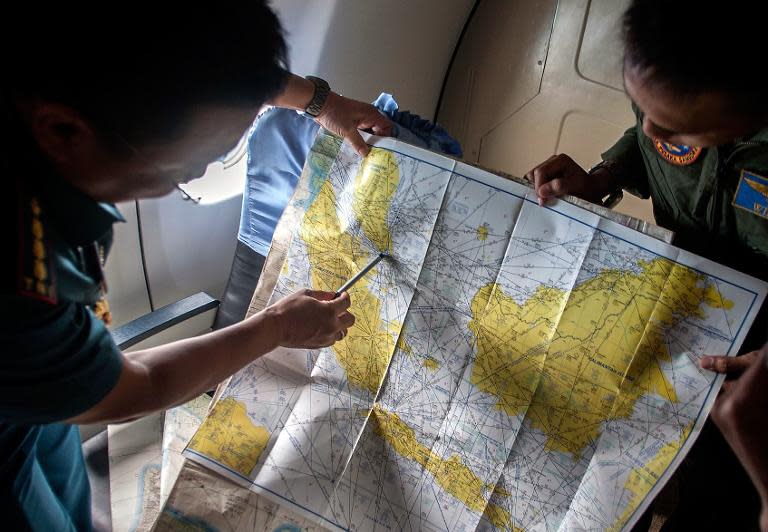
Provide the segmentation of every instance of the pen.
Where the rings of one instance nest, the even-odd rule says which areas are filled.
[[[375,266],[379,263],[382,259],[391,257],[390,255],[382,252],[370,262],[359,272],[350,279],[339,288],[335,293],[335,297],[339,297],[343,292],[348,290],[359,280],[364,276]]]

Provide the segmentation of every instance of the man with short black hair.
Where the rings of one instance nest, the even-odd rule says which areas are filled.
[[[624,82],[638,120],[617,143],[602,155],[602,162],[587,172],[566,155],[555,155],[528,173],[542,204],[548,199],[568,193],[599,203],[622,189],[644,198],[651,197],[656,223],[675,232],[674,244],[760,278],[768,280],[768,101],[765,94],[767,76],[763,63],[768,51],[765,36],[766,3],[737,0],[718,5],[686,0],[671,3],[660,0],[634,0],[624,16]],[[755,405],[768,403],[768,388],[754,384],[768,381],[768,367],[763,366],[764,353],[756,351],[768,341],[765,306],[741,349],[749,354],[735,359],[703,358],[703,368],[739,375],[750,367],[748,380],[739,379],[725,388],[714,408],[712,415],[741,456],[761,496],[745,488],[746,477],[721,437],[708,424],[681,470],[681,507],[665,529],[748,529],[754,527],[762,498],[764,528],[768,530],[768,463],[765,457],[768,440],[768,411],[761,411],[763,423],[747,428],[749,397]],[[727,412],[738,416],[739,423],[729,423]],[[746,460],[747,454],[764,458]],[[734,392],[740,400],[731,402]]]
[[[4,72],[0,95],[2,138],[0,157],[7,186],[0,230],[10,252],[0,276],[0,494],[4,526],[11,530],[87,530],[91,528],[90,493],[76,424],[127,420],[181,403],[211,388],[253,360],[279,346],[320,348],[341,339],[352,324],[349,296],[303,289],[244,321],[210,334],[123,355],[96,314],[104,315],[102,266],[111,245],[113,223],[122,219],[112,202],[163,195],[181,183],[202,175],[208,163],[233,148],[265,102],[309,112],[325,127],[345,136],[363,154],[368,149],[357,131],[358,127],[385,134],[391,125],[372,106],[340,97],[319,81],[302,79],[286,72],[285,45],[278,20],[262,0],[245,3],[225,21],[211,21],[209,13],[185,6],[183,18],[124,13],[101,22],[67,4],[66,11],[22,14],[5,18],[1,35]]]

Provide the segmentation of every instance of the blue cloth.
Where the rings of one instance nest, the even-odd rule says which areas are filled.
[[[22,427],[3,425],[0,429],[4,450],[9,442],[13,442],[15,449],[11,455],[4,457],[3,471],[0,475],[1,505],[3,509],[3,521],[7,530],[72,531],[84,531],[92,529],[90,489],[81,448],[79,429],[73,425],[51,424]]]
[[[239,232],[238,239],[262,256],[267,256],[275,228],[294,191],[310,148],[313,143],[319,127],[311,118],[286,109],[273,108],[261,115],[252,128],[248,140],[247,178],[244,193]]]
[[[393,121],[394,125],[393,137],[397,138],[411,144],[437,152],[456,157],[461,157],[463,153],[459,142],[455,139],[441,126],[408,111],[400,111],[397,103],[390,94],[382,93],[372,104]]]
[[[290,110],[273,108],[261,115],[252,128],[248,140],[247,182],[244,194],[238,239],[261,255],[267,256],[276,226],[295,189],[307,156],[320,126],[309,117]],[[444,128],[407,111],[399,111],[397,103],[391,95],[383,93],[372,103],[394,123],[393,137],[420,147],[454,156],[462,156],[461,146]]]

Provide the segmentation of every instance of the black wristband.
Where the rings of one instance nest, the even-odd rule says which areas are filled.
[[[623,191],[621,186],[619,185],[611,192],[602,198],[600,204],[606,208],[611,209],[617,205],[623,198]],[[605,170],[610,174],[617,164],[613,161],[605,160],[589,169],[588,174],[592,175],[599,170]]]

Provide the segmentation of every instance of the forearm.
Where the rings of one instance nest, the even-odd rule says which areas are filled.
[[[274,106],[304,111],[313,106],[311,115],[324,129],[342,137],[349,142],[358,154],[363,157],[369,153],[370,149],[357,130],[365,130],[375,134],[387,136],[392,134],[393,125],[391,121],[370,104],[347,98],[329,91],[323,102],[322,92],[318,92],[318,101],[315,101],[316,83],[288,72],[283,90],[267,103]]]
[[[768,352],[764,347],[759,353],[756,360],[740,380],[744,379],[742,390],[730,397],[732,399],[730,413],[737,430],[723,433],[744,466],[762,500],[763,510],[768,512]]]
[[[768,508],[768,447],[766,447],[768,440],[764,434],[758,435],[754,440],[750,437],[740,437],[732,435],[725,435],[727,439],[752,481],[762,501],[763,508]],[[768,430],[765,426],[755,425],[743,428],[745,433],[754,432],[761,432]],[[745,446],[745,441],[749,441],[749,447]],[[768,416],[763,416],[763,423]]]
[[[128,354],[127,357],[145,366],[148,370],[153,389],[157,391],[154,404],[149,407],[151,411],[163,409],[173,406],[212,389],[225,379],[255,359],[275,349],[278,345],[277,329],[267,313],[259,313],[251,318],[229,327],[207,334]]]
[[[315,88],[313,83],[306,79],[291,73],[288,73],[284,87],[282,91],[268,102],[269,105],[285,108],[299,110],[305,110],[313,98]]]
[[[745,449],[737,438],[727,438],[728,440],[752,481],[761,499],[762,507],[761,526],[768,532],[768,451],[766,447],[761,447],[757,449]],[[746,429],[752,431],[762,431],[767,429],[760,426],[753,426]]]
[[[279,345],[279,330],[276,320],[270,311],[266,310],[244,321],[224,329],[207,334],[148,349],[126,354],[121,376],[116,386],[99,405],[69,421],[75,423],[118,422],[133,419],[155,411],[162,410],[175,406],[211,389],[256,358],[270,352]]]
[[[768,525],[768,459],[768,388],[768,347],[737,357],[703,357],[701,367],[736,377],[725,381],[711,412],[712,417],[750,477],[761,499],[763,507],[763,526]]]

